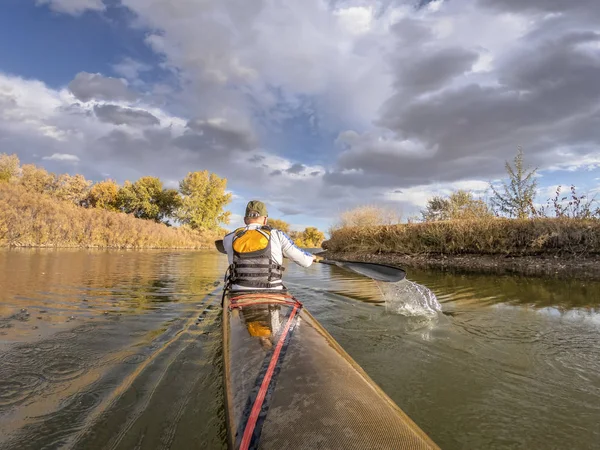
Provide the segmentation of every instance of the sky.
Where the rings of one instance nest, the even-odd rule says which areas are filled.
[[[233,193],[231,227],[239,225],[247,200],[265,200],[271,217],[286,220],[296,229],[314,225],[325,231],[346,210],[361,205],[382,205],[407,218],[418,214],[430,197],[466,188],[483,197],[490,182],[505,177],[504,165],[522,146],[527,165],[538,168],[539,202],[544,204],[558,186],[576,185],[578,192],[592,196],[600,190],[600,8],[599,0],[252,0],[1,0],[0,11],[0,153],[17,154],[23,163],[34,163],[55,172],[81,173],[95,182],[110,177],[120,183],[148,175],[160,177],[167,187],[174,187],[189,171],[208,170],[228,179],[228,190]]]

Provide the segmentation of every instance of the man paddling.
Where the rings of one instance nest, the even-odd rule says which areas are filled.
[[[228,285],[231,290],[278,290],[285,289],[282,279],[284,256],[303,267],[309,267],[313,262],[323,259],[317,255],[313,255],[297,247],[291,239],[282,231],[267,226],[268,214],[265,204],[257,200],[251,200],[247,205],[244,219],[245,227],[240,228],[226,235],[223,240],[223,245],[228,257],[229,264],[228,273]]]

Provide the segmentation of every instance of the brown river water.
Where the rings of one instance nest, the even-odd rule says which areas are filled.
[[[225,435],[221,351],[220,283],[227,259],[214,251],[166,251],[0,250],[0,449],[216,449],[225,448]],[[317,265],[304,269],[288,264],[287,286],[392,399],[443,449],[600,449],[600,283],[561,279],[455,275],[440,272],[409,270],[408,279],[394,286],[379,286],[370,280],[331,266]],[[438,299],[442,313],[422,310],[429,289]],[[430,294],[429,306],[437,302]]]

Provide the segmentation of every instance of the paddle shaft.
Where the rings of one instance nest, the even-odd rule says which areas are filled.
[[[396,282],[400,281],[406,277],[406,273],[403,269],[393,266],[381,264],[360,262],[361,261],[342,261],[327,259],[322,259],[317,261],[322,264],[333,265],[342,268],[378,281],[389,282]],[[224,254],[226,254],[222,239],[215,241],[215,245],[218,251]]]

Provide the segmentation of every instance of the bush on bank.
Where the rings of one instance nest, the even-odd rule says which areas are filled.
[[[203,248],[212,247],[214,240],[220,238],[222,234],[192,230],[186,227],[170,227],[164,224],[135,218],[127,214],[100,209],[86,209],[67,201],[62,201],[48,195],[27,191],[23,186],[9,183],[0,183],[0,246],[25,247],[66,247],[129,248],[133,249],[146,248]]]
[[[361,227],[346,227],[332,230],[330,239],[322,246],[332,252],[388,253],[411,254],[437,254],[450,255],[473,254],[516,256],[533,255],[575,255],[600,254],[600,219],[546,218],[522,219],[489,218],[474,220],[456,220]]]

